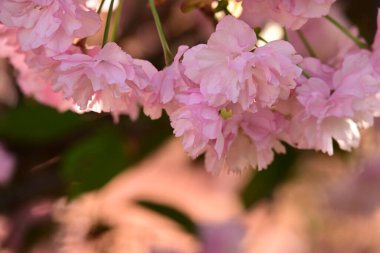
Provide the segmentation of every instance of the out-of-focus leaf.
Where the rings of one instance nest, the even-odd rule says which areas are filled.
[[[222,11],[228,10],[227,9],[229,2],[228,0],[219,0],[218,3],[217,7],[214,10],[215,13]]]
[[[297,151],[289,146],[287,146],[287,154],[281,154],[276,156],[274,162],[265,170],[259,171],[255,173],[250,181],[241,193],[241,198],[244,206],[248,209],[258,202],[258,201],[272,197],[272,195],[277,188],[288,179],[291,174],[293,167],[297,157]]]
[[[172,207],[166,205],[153,202],[145,200],[138,200],[136,203],[141,206],[155,212],[160,214],[176,222],[181,225],[182,228],[189,233],[195,235],[197,234],[197,229],[195,223],[191,220],[189,216],[188,216],[182,212]]]
[[[60,113],[54,109],[34,103],[26,103],[14,108],[12,108],[0,114],[0,138],[7,139],[16,142],[24,143],[43,144],[56,141],[83,125],[86,121],[79,115],[70,112]]]
[[[68,190],[68,196],[71,198],[75,197],[85,192],[100,188],[116,175],[125,169],[128,163],[127,155],[123,149],[122,138],[116,131],[112,129],[106,129],[95,135],[80,141],[72,146],[64,156],[63,163],[63,172],[64,176],[69,183]]]

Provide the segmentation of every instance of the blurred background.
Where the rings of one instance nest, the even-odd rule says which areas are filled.
[[[213,176],[204,171],[202,157],[192,162],[183,151],[180,140],[174,139],[167,116],[153,122],[142,114],[135,122],[124,116],[116,125],[110,115],[91,113],[80,115],[70,112],[61,113],[24,96],[15,85],[15,72],[5,58],[0,64],[0,253],[22,252],[115,253],[121,252],[178,253],[236,253],[240,252],[269,253],[365,253],[380,252],[380,121],[376,122],[375,127],[364,133],[360,149],[350,153],[339,151],[332,157],[313,152],[293,150],[290,146],[286,155],[279,155],[268,169],[260,172],[248,171],[242,175],[227,175]],[[210,0],[156,0],[168,39],[173,50],[183,43],[190,46],[206,42],[215,27],[215,19]],[[164,63],[158,36],[146,1],[132,0],[124,3],[120,11],[121,22],[116,33],[118,43],[133,57],[146,59],[161,69]],[[374,0],[338,0],[338,13],[347,25],[359,27],[358,31],[368,42],[372,42],[376,29],[376,16],[380,1]],[[319,40],[335,42],[336,31],[329,31],[325,37],[318,36]],[[89,40],[89,44],[100,44],[102,32]],[[230,9],[238,11],[236,5],[231,2]],[[97,6],[99,1],[88,1]]]

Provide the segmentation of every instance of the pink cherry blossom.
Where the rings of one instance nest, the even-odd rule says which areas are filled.
[[[231,16],[227,16],[218,23],[215,34],[214,32],[206,45],[199,45],[190,49],[184,54],[183,63],[185,70],[185,75],[193,82],[199,84],[201,93],[207,98],[210,105],[217,106],[222,106],[228,103],[239,103],[245,111],[251,107],[254,111],[257,104],[254,104],[256,100],[262,106],[272,106],[279,99],[286,99],[290,89],[293,89],[296,85],[295,79],[301,74],[301,70],[296,64],[300,62],[301,58],[296,53],[291,45],[284,41],[276,41],[255,49],[256,37],[254,31],[245,23]]]
[[[148,88],[152,77],[156,71],[154,67],[148,62],[135,60],[114,43],[107,43],[104,48],[95,48],[88,50],[88,54],[79,53],[59,55],[53,58],[60,63],[57,69],[57,78],[53,85],[55,90],[62,90],[66,99],[72,98],[81,110],[88,110],[110,112],[116,117],[120,114],[129,114],[134,120],[138,115],[138,104],[143,102],[144,90]]]
[[[16,29],[12,29],[0,24],[0,58],[7,58],[10,56],[19,49],[16,36],[17,31]]]
[[[22,50],[29,50],[44,47],[50,55],[62,52],[69,48],[72,43],[74,38],[84,38],[96,33],[100,26],[100,19],[96,12],[87,8],[83,0],[15,0],[2,0],[0,3],[0,22],[10,27],[18,28],[18,37]]]
[[[300,113],[293,117],[287,133],[290,137],[289,143],[300,149],[312,149],[326,153],[330,155],[334,154],[333,145],[333,139],[337,142],[339,146],[342,150],[350,151],[354,148],[357,148],[360,142],[360,134],[358,125],[353,120],[348,117],[327,117],[322,120],[319,120],[315,117],[304,115],[301,110]]]
[[[151,92],[147,93],[147,98],[146,105],[144,108],[144,112],[152,118],[155,119],[160,117],[162,109],[172,111],[177,109],[178,102],[176,101],[176,97],[183,92],[187,91],[191,88],[197,87],[197,85],[190,81],[184,74],[184,67],[181,62],[184,53],[188,50],[188,46],[180,46],[172,64],[166,67],[162,70],[155,73],[152,79]]]
[[[243,0],[243,18],[253,26],[262,26],[263,21],[266,20],[271,19],[290,29],[295,30],[301,28],[310,18],[319,18],[328,14],[331,6],[336,0]]]
[[[10,59],[13,66],[18,72],[16,76],[17,82],[22,92],[27,96],[32,97],[41,103],[55,108],[60,111],[71,110],[78,113],[81,112],[71,100],[66,100],[63,96],[62,92],[55,92],[52,88],[52,83],[54,76],[54,69],[52,61],[42,56],[36,56],[32,54],[27,55],[21,53],[17,54],[14,54]],[[47,62],[42,63],[44,59]]]
[[[31,52],[25,53],[21,52],[16,37],[16,29],[10,29],[0,25],[0,30],[1,34],[0,39],[0,58],[7,58],[17,72],[15,76],[17,83],[24,94],[35,98],[38,102],[56,108],[60,111],[71,110],[79,112],[72,102],[64,99],[61,93],[54,92],[51,86],[54,73],[54,68],[55,62],[42,55],[36,55]]]
[[[256,113],[247,112],[241,115],[234,116],[224,123],[223,132],[225,136],[225,141],[222,156],[218,156],[217,152],[213,149],[209,148],[206,153],[206,168],[210,171],[217,173],[223,170],[240,174],[244,170],[252,168],[264,169],[273,161],[275,153],[284,153],[285,149],[280,141],[281,132],[284,130],[287,123],[281,114],[273,112],[267,109],[259,109]]]
[[[289,135],[289,142],[299,148],[306,149],[313,149],[328,153],[329,155],[333,155],[333,140],[337,141],[341,149],[349,151],[359,145],[360,137],[359,129],[368,127],[373,124],[373,119],[377,112],[379,107],[379,101],[377,96],[380,86],[380,82],[370,62],[370,52],[363,50],[346,56],[338,69],[334,69],[326,65],[321,64],[318,60],[310,58],[305,59],[302,65],[307,72],[313,76],[310,78],[301,78],[299,87],[296,90],[296,97],[298,105],[292,108],[290,112],[292,116],[289,130],[287,132]]]
[[[205,151],[206,147],[211,145],[221,156],[224,139],[222,132],[223,119],[219,114],[219,112],[216,108],[208,106],[205,102],[201,94],[194,93],[183,97],[184,101],[188,103],[187,105],[183,105],[170,114],[171,124],[174,129],[174,133],[176,137],[183,136],[183,144],[186,151],[194,158],[198,156]]]

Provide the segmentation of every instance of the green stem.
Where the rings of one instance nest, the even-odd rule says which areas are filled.
[[[111,37],[112,39],[112,41],[116,41],[118,39],[119,33],[119,29],[121,17],[121,14],[123,10],[123,5],[124,1],[122,0],[119,3],[119,5],[115,13],[114,21],[115,20],[113,27],[113,32]]]
[[[111,0],[110,5],[108,11],[107,18],[105,26],[105,29],[103,37],[102,48],[107,43],[109,31],[111,20],[113,9],[114,0]]]
[[[105,0],[102,0],[99,7],[97,11],[97,12],[99,15],[105,2]]]
[[[317,56],[314,50],[309,42],[302,31],[298,30],[297,29],[297,34],[306,48],[310,56],[314,57],[316,58]]]
[[[157,10],[154,3],[154,0],[149,0],[149,4],[151,8],[151,10],[155,23],[156,27],[160,40],[163,49],[165,60],[166,65],[170,65],[173,60],[173,56],[165,36],[161,23]]]
[[[284,36],[284,40],[287,41],[289,41],[288,33],[286,28],[284,26],[283,28]]]
[[[257,33],[257,38],[262,41],[266,43],[268,43],[268,41],[258,34]]]
[[[335,26],[348,37],[361,48],[367,49],[370,47],[365,43],[363,42],[358,38],[354,35],[345,27],[336,20],[330,16],[328,15],[324,17]]]
[[[302,76],[303,75],[307,78],[311,78],[311,75],[305,70],[303,70],[302,72]]]

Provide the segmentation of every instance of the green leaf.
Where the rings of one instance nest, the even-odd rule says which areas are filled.
[[[195,223],[191,220],[189,216],[188,216],[182,212],[172,207],[162,204],[149,201],[145,200],[138,200],[136,203],[141,206],[152,211],[160,214],[176,222],[187,232],[194,235],[197,235],[197,229]]]
[[[97,189],[103,186],[115,176],[126,168],[128,164],[127,154],[123,151],[123,145],[121,136],[116,132],[115,128],[108,128],[95,135],[80,141],[71,147],[64,156],[62,167],[64,176],[69,183],[68,190],[68,196],[71,198],[75,197],[85,192]]]
[[[54,109],[34,103],[24,103],[17,107],[2,112],[0,116],[0,138],[20,143],[44,144],[53,142],[64,137],[87,122],[80,116],[70,112],[60,113]]]

